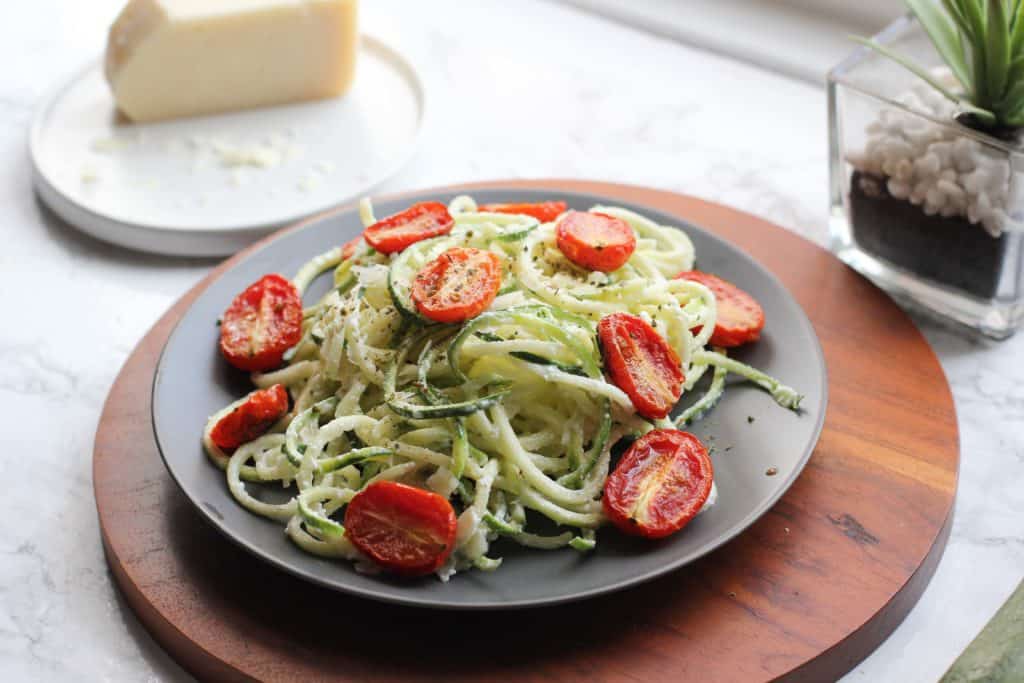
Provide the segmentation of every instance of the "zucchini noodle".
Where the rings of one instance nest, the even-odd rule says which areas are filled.
[[[605,522],[600,500],[617,440],[671,424],[671,420],[647,421],[636,414],[627,394],[605,378],[595,329],[602,316],[624,311],[644,318],[679,353],[687,392],[710,370],[713,376],[708,392],[674,420],[680,428],[702,417],[724,393],[727,373],[738,374],[767,390],[780,405],[797,410],[800,396],[782,383],[707,346],[717,315],[715,297],[703,284],[673,278],[694,265],[694,247],[685,233],[622,208],[601,206],[594,209],[622,219],[636,232],[637,248],[625,265],[612,273],[588,272],[571,263],[556,246],[555,222],[543,223],[529,216],[480,212],[474,199],[461,195],[448,206],[455,223],[449,234],[415,243],[398,254],[382,255],[361,240],[349,259],[337,247],[315,257],[297,271],[293,282],[301,293],[317,278],[333,269],[333,289],[304,311],[301,341],[286,354],[283,368],[251,376],[256,388],[283,384],[292,398],[292,410],[266,433],[227,454],[214,444],[210,430],[244,398],[213,414],[204,430],[203,445],[211,461],[226,472],[229,491],[247,510],[285,524],[286,535],[302,550],[320,556],[355,561],[365,570],[368,562],[345,536],[342,512],[353,497],[374,481],[394,480],[429,489],[451,500],[458,516],[456,549],[438,574],[444,581],[458,570],[496,570],[502,558],[488,556],[500,536],[530,548],[592,551],[597,543],[595,532]],[[437,324],[419,317],[410,297],[412,279],[425,264],[454,245],[489,250],[501,256],[503,287],[488,311],[460,325]],[[372,204],[364,199],[358,207],[364,226],[375,222]]]

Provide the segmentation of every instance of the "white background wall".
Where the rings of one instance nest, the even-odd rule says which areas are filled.
[[[906,10],[900,0],[740,0],[562,0],[587,10],[596,12],[668,38],[737,58],[779,73],[813,82],[823,82],[828,70],[853,49],[849,34],[872,34]]]

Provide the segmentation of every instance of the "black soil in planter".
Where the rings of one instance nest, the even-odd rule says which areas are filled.
[[[920,207],[908,201],[895,198],[888,192],[884,178],[855,171],[851,179],[850,203],[852,234],[860,248],[897,266],[940,284],[955,288],[980,298],[989,299],[995,296],[1002,268],[1007,237],[992,238],[981,226],[973,224],[963,217],[927,216]]]

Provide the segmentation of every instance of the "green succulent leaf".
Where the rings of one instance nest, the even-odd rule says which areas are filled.
[[[969,62],[972,73],[972,81],[973,87],[972,94],[974,102],[987,102],[991,100],[988,91],[988,80],[986,75],[985,22],[985,17],[976,0],[958,0],[965,15],[971,38],[969,42]]]
[[[1009,113],[1024,104],[1024,79],[1017,78],[1015,79],[1009,79],[1009,85],[1003,97],[997,106],[997,111]],[[1010,73],[1014,73],[1015,68],[1011,66]],[[1020,63],[1024,64],[1024,58],[1019,58]]]
[[[1010,64],[1007,76],[1007,86],[1010,89],[1024,77],[1024,54],[1017,54],[1012,60]]]
[[[1002,98],[1007,85],[1007,75],[1011,57],[1010,52],[1010,44],[1009,27],[1004,0],[989,0],[986,24],[988,39],[985,43],[987,47],[986,61],[987,67],[987,85],[990,96],[994,101]]]
[[[970,113],[979,127],[1024,127],[1024,0],[905,0],[942,59],[949,67],[965,92],[956,94],[932,76],[929,71],[874,40],[854,38],[859,42],[903,66],[957,105],[961,113]]]
[[[939,6],[929,0],[906,0],[907,4],[919,21],[940,55],[949,66],[957,78],[966,89],[970,89],[970,84],[967,66],[963,54],[963,50],[957,25],[950,16],[941,12]]]
[[[958,96],[950,91],[933,78],[927,71],[895,52],[874,40],[853,36],[852,39],[870,48],[901,65],[923,80],[959,107],[962,112],[972,114],[982,125],[989,126],[995,125],[996,117],[992,111],[979,107],[967,100]]]
[[[1021,7],[1023,3],[1018,0],[1013,1],[1014,8],[1013,13],[1014,17],[1011,23],[1011,41],[1010,50],[1012,55],[1020,57],[1024,49],[1024,13],[1021,12]]]
[[[946,88],[932,77],[924,68],[920,67],[901,55],[874,40],[857,36],[851,36],[852,40],[866,46],[906,68],[954,103],[960,103],[960,98]]]

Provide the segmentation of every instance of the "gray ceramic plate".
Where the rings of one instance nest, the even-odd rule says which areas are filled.
[[[822,427],[826,403],[826,371],[820,345],[803,311],[775,277],[735,247],[679,217],[624,203],[660,223],[682,227],[694,241],[700,268],[717,274],[756,294],[769,320],[760,342],[737,352],[736,357],[781,378],[806,395],[800,415],[777,407],[766,393],[743,383],[732,384],[717,407],[694,430],[712,449],[719,494],[718,503],[698,517],[681,532],[659,543],[628,538],[609,528],[599,531],[597,551],[584,555],[573,550],[543,551],[501,546],[504,563],[496,573],[468,572],[443,583],[433,577],[411,581],[357,574],[348,563],[324,560],[299,551],[283,534],[283,525],[251,514],[237,504],[229,494],[223,474],[208,461],[200,446],[201,431],[208,415],[250,390],[246,376],[230,368],[219,356],[217,319],[236,294],[268,271],[291,274],[310,257],[355,236],[362,226],[354,210],[328,217],[272,240],[227,271],[203,292],[170,335],[154,379],[153,418],[157,442],[169,472],[198,511],[229,538],[261,558],[289,572],[329,588],[391,602],[443,608],[507,608],[542,605],[585,598],[636,584],[680,567],[720,547],[763,515],[791,485],[809,459]],[[536,201],[565,198],[573,208],[585,209],[597,203],[624,204],[607,198],[579,194],[521,190],[488,190],[475,192],[478,201]],[[378,204],[377,215],[387,215],[406,207],[414,198]],[[307,295],[308,302],[323,293],[329,284],[322,280]],[[450,196],[423,195],[422,199],[450,200]]]

